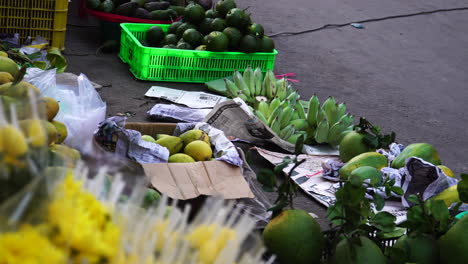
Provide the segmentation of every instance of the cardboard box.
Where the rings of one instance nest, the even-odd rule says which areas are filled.
[[[204,162],[186,163],[162,163],[140,164],[143,168],[145,174],[149,179],[153,187],[172,198],[184,200],[194,198],[203,195],[220,195],[226,199],[253,198],[254,196],[247,182],[242,175],[241,168],[221,161],[202,161]],[[127,123],[125,128],[140,131],[143,135],[168,134],[172,134],[176,126],[174,123]]]

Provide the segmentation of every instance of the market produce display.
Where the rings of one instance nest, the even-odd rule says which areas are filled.
[[[68,134],[66,125],[54,119],[59,111],[59,103],[52,98],[48,97],[41,97],[38,88],[31,84],[22,80],[26,70],[25,66],[19,69],[13,61],[4,57],[0,62],[0,76],[7,77],[0,80],[0,149],[2,154],[0,164],[2,176],[0,180],[1,184],[0,201],[4,200],[24,187],[29,181],[35,177],[35,169],[59,165],[73,167],[75,162],[80,159],[80,153],[76,150],[62,144]]]
[[[173,0],[169,1],[151,0],[86,0],[86,7],[92,10],[119,15],[143,19],[156,20],[160,21],[165,20],[174,20],[183,14],[185,1],[181,1]]]
[[[271,53],[274,49],[274,44],[273,40],[264,34],[264,30],[262,25],[256,23],[252,23],[250,16],[243,10],[236,7],[236,3],[232,0],[224,0],[218,2],[215,8],[206,10],[202,5],[202,0],[199,4],[195,3],[190,3],[183,12],[182,21],[176,22],[171,25],[166,34],[160,27],[156,26],[149,28],[146,34],[146,39],[141,41],[142,45],[146,46],[179,49],[183,49],[203,51],[214,51],[218,52],[229,51],[238,51],[246,53],[263,52]]]
[[[214,158],[209,136],[203,131],[199,129],[194,129],[185,132],[178,137],[165,134],[158,134],[155,136],[157,140],[153,137],[149,135],[143,135],[141,139],[152,142],[167,148],[170,152],[169,163],[186,163],[200,161],[208,161]]]
[[[96,175],[86,175],[87,167],[74,170],[56,167],[54,171],[44,171],[42,179],[55,188],[49,193],[39,187],[29,190],[28,195],[35,196],[34,207],[30,202],[23,205],[27,210],[23,219],[8,223],[1,220],[3,227],[16,225],[20,227],[15,231],[10,230],[0,233],[0,263],[88,263],[93,264],[104,263],[205,263],[248,264],[267,263],[261,259],[265,250],[259,240],[252,240],[250,236],[255,222],[246,214],[240,215],[238,210],[232,210],[232,204],[226,204],[221,200],[210,200],[201,208],[194,222],[188,222],[189,206],[182,210],[169,203],[166,195],[150,205],[146,210],[143,206],[145,202],[145,188],[140,185],[133,186],[131,197],[127,200],[122,192],[125,183],[118,177],[107,175],[105,169]],[[249,249],[242,249],[247,242],[251,245]],[[36,215],[34,221],[30,221],[30,215]]]
[[[347,112],[345,103],[337,104],[333,97],[329,97],[321,106],[317,96],[311,97],[306,107],[301,103],[299,94],[288,82],[286,78],[277,79],[271,70],[268,70],[264,77],[260,68],[255,69],[255,72],[249,65],[242,75],[239,71],[234,71],[233,80],[225,79],[226,86],[229,97],[234,98],[238,97],[244,100],[252,109],[258,119],[268,126],[281,138],[295,145],[298,138],[303,134],[306,138],[305,142],[309,144],[316,143],[327,143],[333,146],[337,146],[343,137],[353,129],[354,117]]]

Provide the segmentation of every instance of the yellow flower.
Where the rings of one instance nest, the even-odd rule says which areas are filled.
[[[64,180],[64,182],[57,187],[54,198],[48,208],[48,223],[55,232],[52,234],[54,243],[63,248],[68,249],[73,256],[74,263],[81,263],[85,260],[89,263],[99,263],[104,260],[111,261],[117,254],[120,244],[120,229],[112,222],[108,209],[92,195],[81,188],[82,183],[75,180],[69,174]]]
[[[16,232],[12,232],[0,234],[0,264],[40,264],[44,263],[53,264],[60,264],[65,263],[66,257],[65,253],[55,246],[34,227],[26,225],[22,227]]]

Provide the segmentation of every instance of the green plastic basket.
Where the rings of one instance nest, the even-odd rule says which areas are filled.
[[[232,75],[234,70],[244,71],[248,65],[254,68],[259,67],[264,71],[269,69],[273,70],[277,51],[270,53],[250,53],[250,54],[239,52],[217,52],[171,49],[148,47],[141,45],[140,40],[145,39],[147,29],[156,25],[148,24],[122,23],[121,43],[119,56],[123,62],[128,63],[131,71],[135,77],[142,80],[155,81],[185,82],[200,83],[221,78]],[[170,25],[158,25],[166,32]]]

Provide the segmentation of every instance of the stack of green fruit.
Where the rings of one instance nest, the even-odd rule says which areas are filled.
[[[179,137],[165,134],[158,134],[154,137],[147,135],[143,135],[141,139],[152,142],[167,148],[170,152],[169,163],[187,163],[199,161],[208,161],[213,159],[213,151],[211,147],[210,138],[204,131],[198,129],[195,129],[184,132]]]
[[[225,51],[238,51],[247,53],[262,52],[273,52],[274,48],[274,44],[273,40],[264,34],[264,30],[262,25],[251,22],[250,16],[243,10],[236,7],[236,3],[232,0],[222,0],[217,3],[215,8],[207,10],[201,5],[196,3],[189,4],[184,10],[183,21],[173,23],[168,29],[167,34],[157,26],[151,27],[147,32],[146,39],[141,40],[142,45],[147,46],[167,48],[222,52]]]
[[[292,87],[285,78],[277,80],[273,72],[269,69],[264,77],[259,67],[254,72],[249,65],[243,74],[235,70],[232,81],[225,79],[228,95],[232,98],[239,97],[252,107],[251,109],[262,122],[267,125],[281,138],[293,144],[294,144],[301,135],[305,136],[306,140],[305,142],[310,144],[317,143],[327,143],[333,146],[337,146],[345,135],[353,129],[354,117],[346,112],[346,105],[343,103],[337,104],[333,97],[329,97],[322,105],[321,107],[317,96],[311,97],[308,104],[308,110],[307,114],[300,100],[300,95]]]
[[[86,3],[87,8],[98,11],[108,13],[113,13],[119,15],[144,19],[157,20],[174,20],[183,14],[185,7],[180,5],[184,1],[170,0],[166,1],[162,0],[87,0]]]

